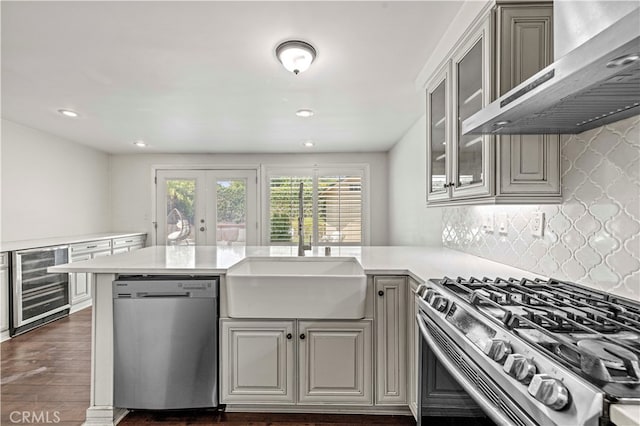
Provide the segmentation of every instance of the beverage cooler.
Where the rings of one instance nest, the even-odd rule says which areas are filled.
[[[68,245],[33,249],[13,252],[12,261],[13,276],[11,290],[10,336],[14,336],[64,316],[68,315],[70,306],[69,297],[69,273],[48,273],[47,268],[56,265],[68,263]]]

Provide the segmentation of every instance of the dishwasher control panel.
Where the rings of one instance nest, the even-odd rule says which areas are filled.
[[[113,282],[113,299],[133,298],[166,297],[172,298],[176,297],[195,298],[217,298],[219,277],[203,276],[204,277],[192,276],[122,276]]]

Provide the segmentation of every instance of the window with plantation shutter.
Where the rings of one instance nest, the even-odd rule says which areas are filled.
[[[362,178],[358,176],[319,176],[318,181],[318,194],[317,198],[318,212],[318,242],[323,243],[332,243],[360,245],[362,241]]]
[[[304,207],[305,225],[304,234],[307,241],[313,234],[313,180],[311,176],[271,176],[269,179],[269,212],[270,222],[269,227],[270,237],[269,239],[270,243],[298,243],[299,190],[301,181],[304,185]]]
[[[306,171],[298,169],[288,171],[284,169],[267,170],[268,198],[268,244],[297,245],[298,240],[299,191],[301,182],[303,183],[304,215],[304,244],[321,245],[365,245],[364,230],[365,206],[363,192],[364,169],[342,170],[335,168],[324,167],[310,169]]]

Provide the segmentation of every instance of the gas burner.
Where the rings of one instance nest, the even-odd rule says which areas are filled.
[[[595,339],[585,339],[577,342],[577,347],[590,351],[600,358],[606,367],[609,368],[623,371],[627,371],[627,365],[638,365],[638,356],[629,350],[619,345],[613,343]],[[635,378],[638,379],[638,372],[636,367],[635,371],[631,371]]]

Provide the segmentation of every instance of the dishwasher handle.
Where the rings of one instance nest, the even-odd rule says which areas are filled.
[[[192,293],[188,292],[154,292],[150,293],[144,292],[140,292],[136,294],[136,297],[141,298],[173,298],[190,297]]]
[[[114,298],[117,299],[139,299],[146,298],[144,299],[159,298],[188,298],[192,296],[190,292],[137,292],[133,294],[130,292],[126,292],[122,291],[117,293]]]

